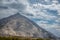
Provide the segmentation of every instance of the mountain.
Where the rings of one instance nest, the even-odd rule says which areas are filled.
[[[48,38],[52,35],[48,35],[45,31],[45,34],[42,30],[44,29],[42,29],[35,23],[24,16],[18,13],[13,15],[12,15],[8,17],[1,19],[0,20],[0,36],[17,36],[30,37],[37,37],[44,38]]]

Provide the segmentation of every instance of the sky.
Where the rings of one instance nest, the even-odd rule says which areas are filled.
[[[36,23],[36,24],[45,29],[55,34],[55,35],[60,37],[60,0],[0,0],[0,19],[4,18],[17,13],[18,12],[21,14],[25,16]],[[3,7],[8,7],[6,8]],[[2,6],[2,7],[1,8],[1,6]]]

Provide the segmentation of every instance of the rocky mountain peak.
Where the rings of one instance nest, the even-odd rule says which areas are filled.
[[[49,35],[48,34],[43,32],[41,28],[35,23],[24,16],[19,13],[12,15],[8,17],[4,18],[0,20],[0,36],[10,36],[8,35],[13,36],[17,36],[30,37],[36,37],[45,38],[49,38]]]

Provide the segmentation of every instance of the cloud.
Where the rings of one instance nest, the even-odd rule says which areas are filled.
[[[27,7],[27,12],[29,12],[35,16],[31,17],[31,19],[42,19],[42,20],[38,21],[37,22],[33,20],[35,22],[41,27],[45,28],[45,29],[49,29],[49,31],[51,31],[51,29],[53,29],[53,31],[52,32],[54,32],[55,33],[54,30],[58,31],[58,30],[60,31],[60,30],[59,30],[60,28],[59,27],[60,27],[59,23],[60,24],[60,19],[59,19],[60,18],[59,15],[60,15],[60,5],[57,0],[54,0],[52,1],[52,4],[49,5],[44,5],[44,4],[38,3],[38,4],[31,4],[32,5]],[[45,10],[48,9],[49,11]],[[51,11],[50,13],[49,11]],[[59,28],[59,29],[58,29]]]
[[[59,18],[55,20],[57,21],[56,22],[60,24],[60,18]]]
[[[14,0],[2,0],[0,4],[3,4],[1,5],[0,6],[2,6],[3,8],[0,9],[0,19],[5,17],[9,17],[7,16],[12,15],[20,11],[21,12],[25,10],[27,4],[24,3],[26,0],[24,0],[24,2],[23,1],[23,0],[22,1],[16,0],[18,1]],[[4,7],[8,7],[6,8],[8,9],[4,9]]]
[[[17,13],[18,11],[16,9],[12,9],[10,8],[8,9],[4,9],[0,10],[0,19],[4,18]]]

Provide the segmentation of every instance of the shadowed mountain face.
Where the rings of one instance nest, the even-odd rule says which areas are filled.
[[[47,37],[49,36],[45,34],[38,28],[40,27],[35,26],[34,23],[25,17],[21,15],[18,13],[17,14],[10,16],[6,18],[1,19],[0,22],[0,35],[3,36],[7,36],[11,35],[12,36],[17,36],[30,37],[41,37],[42,38]]]

